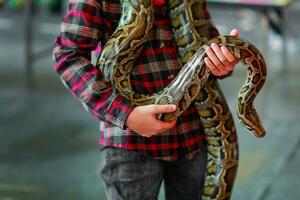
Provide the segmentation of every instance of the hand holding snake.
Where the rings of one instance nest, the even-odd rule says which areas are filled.
[[[226,46],[223,46],[219,47],[216,43],[212,43],[210,47],[206,49],[206,52],[208,57],[204,58],[204,61],[207,67],[211,70],[212,74],[218,77],[223,77],[232,74],[235,66],[238,63],[238,59],[228,50]],[[239,32],[237,29],[233,29],[230,33],[231,36],[239,37]]]
[[[164,121],[157,119],[157,115],[161,113],[171,113],[177,110],[175,105],[155,105],[151,104],[151,105],[138,106],[134,108],[132,112],[129,115],[126,122],[126,126],[137,133],[145,137],[151,137],[151,136],[159,134],[175,126],[176,122],[176,118],[170,121]]]

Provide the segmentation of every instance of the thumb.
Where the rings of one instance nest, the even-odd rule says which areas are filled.
[[[166,105],[153,105],[153,114],[166,113],[170,113],[176,111],[177,108],[176,105],[170,104]]]
[[[238,37],[239,35],[239,30],[237,29],[232,29],[230,33],[231,37],[232,36]]]

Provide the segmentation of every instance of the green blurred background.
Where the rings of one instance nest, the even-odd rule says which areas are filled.
[[[32,4],[28,4],[29,0],[0,0],[0,200],[104,200],[105,196],[99,173],[99,166],[101,162],[98,141],[98,123],[64,87],[53,70],[51,51],[54,37],[58,34],[61,20],[67,9],[67,0],[31,0]],[[267,136],[262,139],[257,139],[246,131],[235,118],[240,142],[240,164],[235,187],[232,196],[232,200],[296,200],[300,199],[300,126],[298,117],[300,112],[300,33],[300,1],[283,0],[210,0],[209,7],[213,20],[222,34],[228,34],[232,28],[240,29],[242,37],[252,42],[264,53],[268,66],[268,76],[266,84],[255,103],[267,130]],[[234,114],[237,93],[245,78],[244,69],[239,65],[232,77],[221,81],[222,87]],[[163,200],[163,188],[158,199]]]

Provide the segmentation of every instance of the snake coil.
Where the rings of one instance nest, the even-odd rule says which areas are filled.
[[[229,199],[235,178],[238,165],[238,143],[236,131],[230,110],[216,80],[210,74],[210,70],[204,65],[205,49],[212,43],[226,46],[243,64],[247,72],[247,78],[239,93],[237,100],[237,115],[243,125],[257,137],[264,137],[265,131],[253,104],[254,99],[264,84],[266,77],[266,65],[262,55],[254,45],[240,38],[229,36],[218,36],[208,41],[208,29],[213,26],[209,19],[205,19],[203,8],[206,0],[168,0],[167,5],[170,19],[175,40],[183,67],[179,73],[169,85],[157,93],[149,95],[139,94],[133,91],[130,81],[130,75],[135,61],[149,37],[153,22],[154,11],[151,0],[123,0],[121,17],[117,28],[105,45],[96,65],[102,70],[104,76],[116,89],[120,94],[134,105],[165,104],[171,103],[177,105],[177,111],[173,113],[163,114],[158,117],[167,121],[177,117],[188,108],[190,104],[194,101],[205,131],[207,143],[207,161],[205,181],[202,193],[202,199]]]

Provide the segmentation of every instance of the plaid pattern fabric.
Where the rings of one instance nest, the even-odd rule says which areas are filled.
[[[134,107],[131,105],[116,92],[114,88],[107,84],[101,79],[102,75],[101,70],[97,69],[91,62],[91,52],[96,49],[98,44],[104,45],[117,26],[119,21],[121,9],[120,0],[70,0],[69,9],[65,16],[61,25],[61,34],[55,39],[54,54],[55,63],[54,68],[60,76],[61,80],[72,93],[81,100],[85,108],[92,113],[94,117],[100,121],[100,144],[104,146],[111,146],[118,147],[130,150],[138,150],[145,154],[155,158],[167,160],[174,160],[179,156],[179,152],[183,152],[186,156],[192,156],[199,148],[204,137],[203,130],[198,115],[197,111],[193,105],[180,116],[175,127],[159,135],[148,138],[143,137],[126,128],[125,122],[129,114]],[[178,58],[177,50],[173,40],[169,21],[166,12],[162,12],[160,8],[155,10],[155,18],[153,28],[150,34],[150,38],[140,56],[136,61],[131,76],[131,81],[133,89],[139,93],[153,93],[158,91],[165,87],[178,73],[181,67],[181,64]],[[218,34],[217,30],[210,23],[210,38]],[[203,6],[205,17],[209,22],[210,18],[205,5],[205,0]]]

